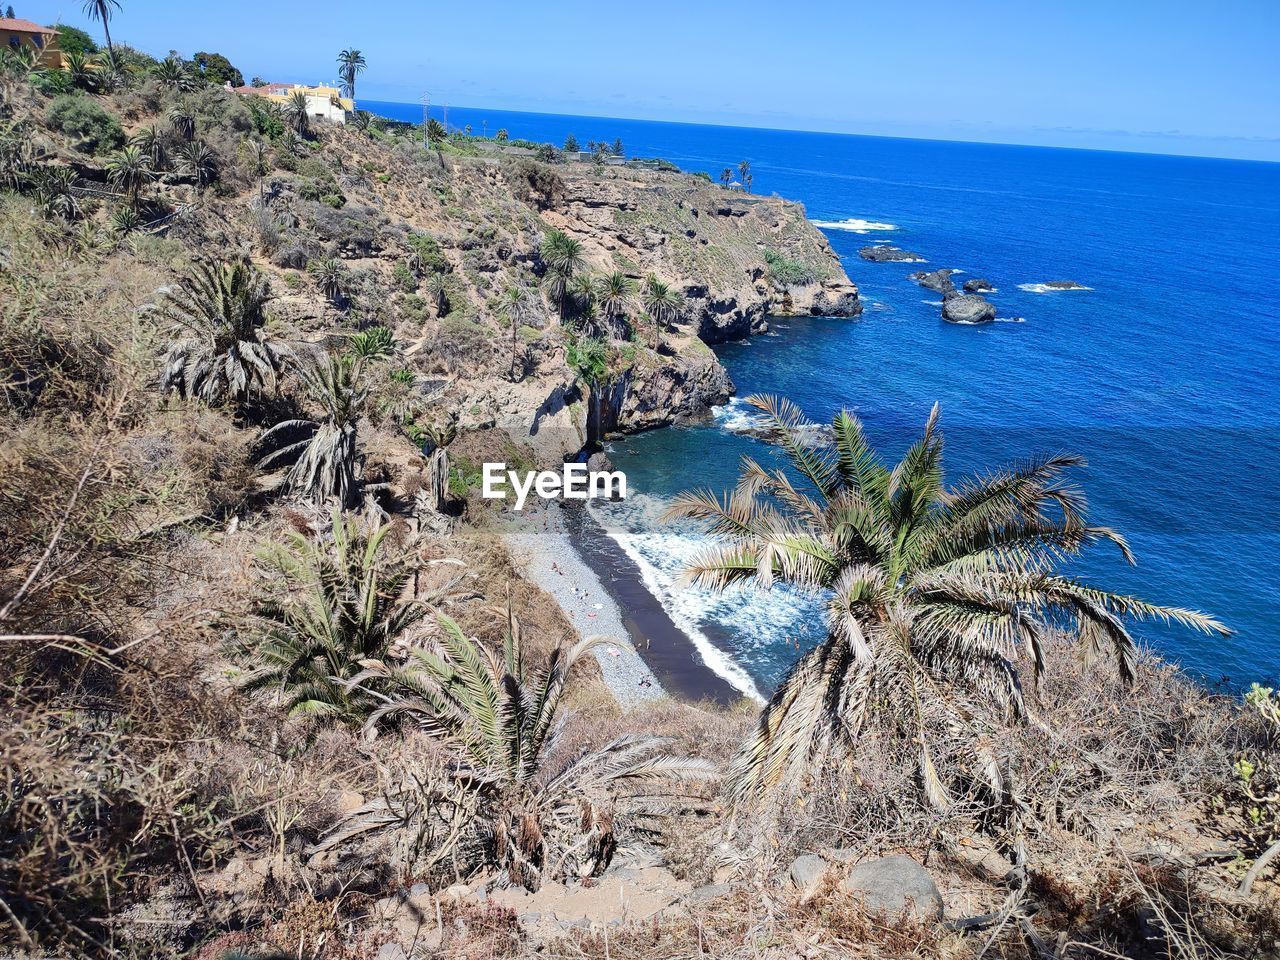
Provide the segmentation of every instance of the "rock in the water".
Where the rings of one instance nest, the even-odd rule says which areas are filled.
[[[853,867],[839,885],[840,891],[860,900],[868,909],[894,916],[908,914],[920,920],[938,921],[943,917],[944,903],[934,880],[924,868],[909,857],[897,855],[865,862]]]
[[[968,294],[946,297],[942,309],[943,319],[951,323],[966,324],[978,324],[992,322],[996,316],[996,309],[991,303],[979,296]]]
[[[817,891],[823,878],[830,866],[829,862],[822,857],[815,854],[804,854],[794,860],[791,865],[789,871],[792,883],[801,893],[803,900],[809,900]]]
[[[1050,281],[1044,283],[1043,286],[1050,289],[1077,290],[1089,289],[1076,281]]]
[[[988,279],[982,278],[972,278],[964,282],[963,289],[966,293],[992,292],[995,288]]]
[[[874,262],[920,262],[924,259],[919,254],[904,250],[892,245],[883,244],[864,247],[859,250],[859,256],[863,259]]]
[[[910,278],[924,288],[943,294],[954,291],[955,287],[950,277],[954,270],[943,268],[932,272],[920,271],[911,274]]]

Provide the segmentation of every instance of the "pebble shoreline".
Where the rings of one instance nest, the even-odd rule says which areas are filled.
[[[513,562],[523,577],[555,598],[569,621],[583,637],[602,635],[609,638],[609,643],[596,648],[593,653],[600,665],[605,682],[624,711],[664,698],[666,694],[657,679],[632,644],[618,608],[593,570],[584,563],[574,547],[559,509],[547,507],[541,510],[517,532],[507,533],[506,538]]]

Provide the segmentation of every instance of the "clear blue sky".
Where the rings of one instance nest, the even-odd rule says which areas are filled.
[[[1024,143],[1280,160],[1280,3],[1275,0],[1058,0],[993,0],[974,2],[828,0],[709,2],[702,0],[556,0],[552,2],[371,0],[363,3],[221,0],[215,3],[123,0],[112,26],[115,37],[154,54],[208,50],[224,53],[249,77],[311,82],[334,77],[333,56],[346,45],[361,49],[370,63],[358,87],[362,98],[415,102],[429,89],[433,101],[478,107],[920,137]],[[14,0],[19,17],[87,26],[79,0]]]

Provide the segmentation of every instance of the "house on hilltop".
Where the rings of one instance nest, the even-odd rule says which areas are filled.
[[[0,18],[0,43],[4,48],[16,51],[26,47],[39,51],[39,63],[46,68],[59,69],[63,67],[63,56],[57,45],[57,29],[50,27],[46,27],[28,20],[17,18]]]
[[[339,88],[322,84],[313,86],[284,83],[269,83],[261,86],[248,85],[233,88],[227,83],[227,88],[238,94],[260,96],[282,105],[288,102],[295,92],[301,92],[307,97],[307,113],[313,118],[344,125],[355,108],[352,98],[342,97]]]

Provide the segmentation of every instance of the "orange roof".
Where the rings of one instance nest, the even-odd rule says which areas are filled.
[[[51,35],[57,33],[56,29],[48,27],[20,18],[0,18],[0,30],[13,32],[36,33]]]

